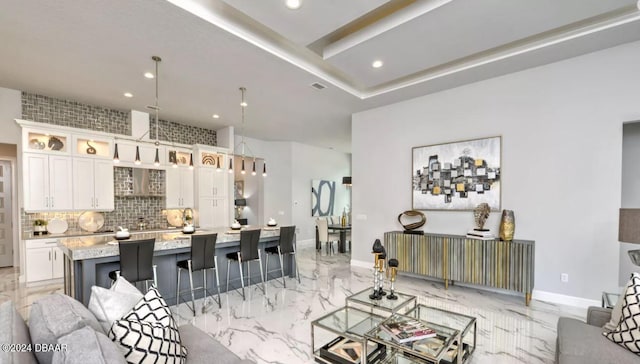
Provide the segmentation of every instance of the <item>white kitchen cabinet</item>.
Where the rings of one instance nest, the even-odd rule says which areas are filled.
[[[73,164],[74,186],[74,208],[77,210],[89,210],[112,211],[114,208],[114,178],[113,163],[109,160],[105,160],[89,158],[73,158]]]
[[[62,278],[64,271],[64,259],[62,251],[58,248],[56,239],[40,239],[36,240],[26,240],[26,280],[28,283],[32,282]]]
[[[166,208],[179,208],[194,207],[194,171],[187,167],[179,167],[175,168],[171,167],[166,170]]]
[[[229,219],[229,210],[227,198],[201,198],[197,209],[198,215],[198,223],[201,228],[211,228],[226,227],[230,226]]]
[[[229,175],[226,170],[218,171],[214,168],[210,167],[198,167],[198,191],[199,197],[210,198],[219,198],[228,196],[228,183]]]
[[[23,180],[24,192],[24,208],[26,212],[51,211],[51,210],[60,211],[69,210],[73,209],[72,166],[71,158],[67,156],[42,154],[36,153],[24,153],[24,176]]]

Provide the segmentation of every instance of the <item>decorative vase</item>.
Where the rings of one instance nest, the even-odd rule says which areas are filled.
[[[509,241],[513,240],[515,228],[515,219],[513,210],[503,210],[500,224],[499,233],[500,239],[504,241]]]

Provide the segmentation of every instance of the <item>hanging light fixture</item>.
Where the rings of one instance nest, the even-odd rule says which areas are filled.
[[[189,169],[193,169],[194,168],[193,159],[193,153],[190,153],[190,156]]]
[[[219,172],[221,171],[220,156],[218,155],[216,159],[216,171]]]
[[[159,166],[160,165],[159,156],[159,149],[157,143],[156,145],[156,149],[154,163],[155,166]]]
[[[136,146],[136,151],[134,164],[136,165],[140,165],[141,163],[140,155],[139,150],[139,146]]]
[[[118,163],[120,162],[119,158],[118,149],[118,145],[116,141],[115,146],[113,160],[114,163]]]
[[[230,156],[229,158],[229,162],[228,173],[233,173],[233,156]]]
[[[234,148],[234,152],[239,151],[241,146],[242,159],[241,164],[241,174],[246,174],[245,165],[246,152],[248,149],[249,155],[253,160],[252,170],[251,174],[255,176],[257,174],[256,169],[256,158],[252,151],[246,143],[244,139],[245,114],[245,110],[248,105],[245,99],[246,87],[240,87],[239,89],[241,93],[241,104],[240,102],[241,110],[241,140]],[[264,161],[263,170],[263,176],[266,177],[266,161]],[[229,173],[232,173],[232,161],[230,157],[229,169]]]

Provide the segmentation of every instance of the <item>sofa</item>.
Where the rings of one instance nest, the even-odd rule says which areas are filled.
[[[108,338],[104,330],[90,311],[71,297],[59,294],[53,294],[40,299],[32,305],[29,327],[15,308],[13,302],[8,301],[0,305],[0,346],[0,364],[62,363],[68,364],[79,363],[126,363],[124,356],[117,345]],[[237,364],[252,363],[251,361],[241,359],[208,334],[192,325],[183,325],[178,328],[182,345],[188,349],[186,364],[211,363],[214,357],[216,363]],[[53,302],[62,307],[43,310],[45,304],[50,306]],[[56,311],[56,317],[46,317]],[[50,323],[55,321],[55,327]],[[49,296],[58,296],[53,299]]]
[[[556,359],[556,364],[587,364],[591,363],[606,364],[613,364],[640,363],[640,356],[637,355],[617,344],[609,340],[601,333],[606,330],[602,327],[611,319],[612,309],[596,307],[589,307],[588,310],[586,323],[577,319],[562,317],[559,319],[557,328]]]

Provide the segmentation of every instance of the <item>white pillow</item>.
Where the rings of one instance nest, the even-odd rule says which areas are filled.
[[[620,294],[617,301],[612,310],[611,315],[610,321],[606,323],[603,327],[606,331],[611,331],[615,330],[620,322],[622,317],[622,313],[623,299],[628,286],[633,282],[630,280]]]
[[[633,273],[624,295],[621,299],[623,301],[622,314],[622,318],[616,329],[608,333],[603,333],[608,339],[640,356],[640,274]]]
[[[187,348],[181,345],[180,335],[175,321],[168,306],[155,287],[152,287],[140,301],[124,317],[114,322],[108,335],[119,347],[128,363],[137,364],[157,363],[176,364],[184,364],[187,356]],[[215,358],[210,358],[210,363],[215,363]]]
[[[103,287],[93,286],[91,290],[92,291],[88,308],[94,315],[103,328],[105,332],[109,332],[113,322],[120,319],[134,307],[143,297],[142,293],[134,286],[121,276],[109,290]]]

